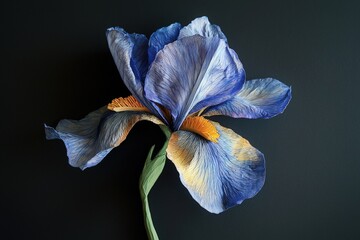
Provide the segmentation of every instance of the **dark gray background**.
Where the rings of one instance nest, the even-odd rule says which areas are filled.
[[[232,128],[265,154],[267,161],[267,178],[264,188],[256,197],[219,215],[210,214],[198,206],[181,184],[173,164],[168,160],[165,170],[151,193],[150,200],[155,225],[161,239],[360,239],[360,160],[358,155],[359,133],[359,78],[360,8],[356,1],[233,1],[221,0],[169,2],[159,1],[26,1],[7,3],[1,1],[1,94],[0,239],[145,239],[140,198],[137,189],[138,179],[147,151],[153,143],[160,145],[164,139],[160,130],[150,123],[139,123],[120,147],[111,152],[101,164],[83,172],[68,165],[64,145],[59,141],[46,141],[44,137],[43,122],[54,126],[62,118],[79,119],[118,96],[125,96],[129,93],[122,83],[108,49],[105,34],[106,27],[121,26],[130,32],[150,34],[158,28],[177,21],[185,25],[198,16],[207,15],[213,23],[219,24],[228,38],[230,46],[237,52],[245,67],[248,79],[272,76],[293,87],[293,99],[284,114],[270,120],[244,120],[225,118],[215,118],[225,126]]]

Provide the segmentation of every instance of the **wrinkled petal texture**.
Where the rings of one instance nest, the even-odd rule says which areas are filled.
[[[179,39],[186,37],[192,36],[197,34],[204,37],[217,37],[224,40],[226,43],[227,41],[226,36],[224,35],[219,26],[210,23],[207,17],[203,16],[195,19],[188,25],[181,29],[179,36]]]
[[[219,213],[242,202],[244,200],[253,197],[263,186],[265,179],[265,160],[262,153],[250,145],[248,141],[235,133],[230,129],[224,128],[217,123],[213,122],[217,129],[220,135],[217,143],[211,142],[191,132],[183,131],[176,131],[171,137],[167,151],[168,157],[175,165],[180,175],[180,179],[195,200],[204,208],[210,212],[215,213]]]
[[[179,23],[174,23],[169,26],[158,29],[157,31],[152,34],[149,40],[149,44],[148,53],[149,64],[151,64],[155,58],[156,54],[161,50],[165,47],[164,46],[168,44],[177,40],[181,26]]]
[[[174,129],[177,130],[188,114],[196,112],[205,107],[219,104],[233,97],[241,88],[243,84],[245,76],[243,68],[239,68],[238,59],[234,59],[234,56],[224,41],[218,38],[205,38],[197,35],[190,37],[186,37],[169,44],[164,47],[157,55],[151,66],[145,81],[145,87],[146,97],[151,100],[162,105],[171,111],[174,123]]]
[[[148,69],[147,55],[148,47],[148,42],[147,38],[143,35],[139,34],[129,34],[121,28],[115,27],[117,28],[109,28],[107,31],[107,38],[109,47],[116,65],[121,76],[125,84],[130,91],[143,105],[147,106],[149,105],[144,97],[143,87],[143,83],[146,73]]]
[[[125,84],[135,98],[136,98],[145,106],[159,118],[166,122],[166,119],[158,106],[152,103],[144,97],[144,81],[148,68],[148,40],[144,35],[138,34],[129,34],[121,28],[116,27],[107,29],[107,37],[110,50],[119,72]]]
[[[263,118],[267,119],[275,116],[283,112],[291,99],[291,89],[290,87],[275,79],[269,78],[264,79],[259,79],[247,81],[244,84],[240,92],[233,98],[221,104],[209,108],[204,112],[204,116],[223,115],[239,118],[246,118],[250,119]]]
[[[70,165],[76,167],[83,169],[97,165],[111,150],[125,140],[130,130],[138,121],[145,120],[151,121],[157,124],[161,123],[156,117],[147,113],[130,111],[124,112],[118,112],[109,111],[104,107],[89,114],[83,119],[78,121],[65,119],[60,121],[55,129],[45,125],[45,130],[47,139],[61,139],[64,143],[66,147]]]

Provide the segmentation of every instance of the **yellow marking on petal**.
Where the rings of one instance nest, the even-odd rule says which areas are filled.
[[[259,156],[259,154],[258,150],[253,147],[249,142],[249,141],[244,138],[240,137],[235,143],[233,147],[235,152],[236,152],[235,155],[236,159],[240,161],[249,161],[258,160]]]
[[[139,102],[136,98],[131,95],[132,96],[125,97],[127,98],[120,97],[112,100],[112,102],[108,104],[107,108],[110,110],[117,112],[128,111],[145,111],[149,112],[149,110]]]
[[[252,146],[248,140],[242,137],[236,133],[231,129],[223,127],[219,124],[215,122],[212,123],[219,129],[219,132],[227,136],[231,143],[232,155],[235,156],[238,161],[257,161],[259,158],[259,154],[261,154],[257,149]]]
[[[208,180],[208,172],[202,172],[202,168],[197,164],[201,161],[198,160],[199,154],[197,147],[191,147],[191,140],[194,140],[188,138],[189,135],[182,134],[178,132],[174,132],[171,136],[167,150],[167,157],[173,162],[177,169],[179,173],[181,173],[183,181],[187,188],[189,188],[196,192],[201,196],[205,196],[206,192]]]
[[[184,130],[192,132],[197,134],[212,142],[217,142],[217,140],[220,136],[215,126],[208,120],[203,117],[199,116],[194,116],[196,117],[187,117],[183,123],[180,129],[180,130]]]
[[[194,156],[194,152],[189,152],[186,148],[182,148],[179,144],[179,138],[178,133],[173,133],[171,136],[168,146],[167,150],[168,158],[172,160],[176,166],[180,167],[181,168],[189,165],[191,160]]]

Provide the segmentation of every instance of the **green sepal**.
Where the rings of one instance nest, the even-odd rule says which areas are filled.
[[[143,206],[144,217],[144,221],[148,237],[151,240],[157,240],[159,239],[153,224],[148,200],[148,195],[151,189],[154,185],[164,168],[166,159],[166,151],[169,141],[171,134],[171,132],[168,127],[164,125],[160,125],[160,127],[166,136],[166,141],[161,149],[153,159],[152,158],[155,145],[152,146],[147,156],[142,173],[140,177],[139,185],[141,198]]]

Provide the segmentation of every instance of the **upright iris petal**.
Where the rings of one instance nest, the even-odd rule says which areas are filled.
[[[109,47],[119,72],[125,84],[132,94],[134,96],[145,106],[149,109],[159,118],[166,122],[166,119],[158,106],[149,101],[144,95],[144,82],[145,76],[148,70],[148,40],[143,34],[129,34],[124,29],[117,27],[107,29],[107,38]]]
[[[224,40],[226,42],[227,42],[227,38],[221,30],[219,26],[210,23],[207,17],[205,15],[204,17],[200,17],[195,19],[188,25],[181,29],[179,36],[179,39],[186,37],[195,35],[199,35],[204,37],[208,37],[212,38],[213,37],[217,37]]]
[[[149,43],[148,55],[149,63],[150,65],[152,63],[156,55],[160,50],[164,48],[164,46],[176,40],[177,40],[181,27],[182,26],[178,23],[174,23],[166,27],[161,28],[156,31],[150,36]]]
[[[146,36],[139,34],[131,34],[127,33],[124,29],[116,27],[117,28],[109,28],[107,31],[107,36],[109,47],[116,65],[123,80],[125,84],[133,95],[137,96],[138,99],[144,101],[143,92],[143,81],[147,71],[148,67],[147,57],[148,43]]]
[[[162,105],[171,111],[174,122],[174,130],[178,129],[188,114],[194,113],[205,107],[215,105],[223,102],[233,97],[242,87],[244,80],[244,70],[235,62],[232,54],[227,45],[222,39],[216,38],[205,38],[198,35],[189,37],[185,37],[167,45],[157,55],[148,72],[145,82],[145,87],[146,97],[151,100]]]

